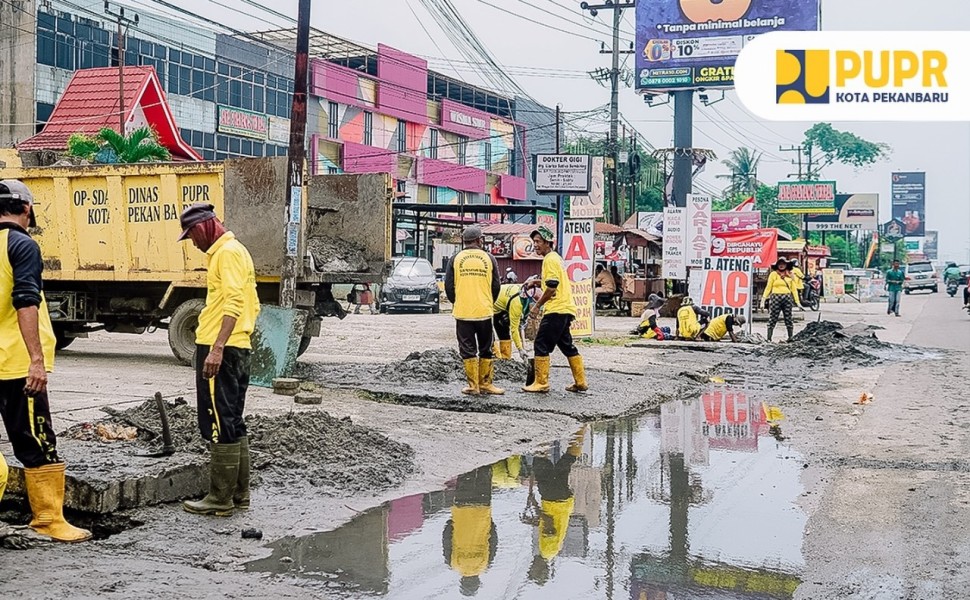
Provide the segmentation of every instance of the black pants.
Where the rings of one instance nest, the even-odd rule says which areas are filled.
[[[790,294],[773,294],[769,296],[769,313],[768,328],[773,329],[779,320],[779,316],[783,316],[786,328],[791,331],[794,325],[793,314],[794,300]]]
[[[14,456],[27,468],[33,468],[60,462],[56,449],[56,438],[54,434],[47,393],[28,396],[24,390],[26,378],[10,380],[0,380],[0,413],[14,452]]]
[[[243,416],[250,375],[250,350],[228,347],[224,350],[223,361],[217,376],[212,379],[204,379],[203,374],[203,364],[210,350],[209,346],[198,345],[196,354],[197,409],[200,432],[203,438],[214,443],[234,443],[247,434]]]
[[[507,341],[512,339],[510,317],[508,311],[504,311],[493,316],[493,326],[498,340],[503,341]]]
[[[573,342],[570,329],[571,322],[575,319],[571,314],[544,314],[541,320],[534,344],[535,356],[540,357],[549,356],[557,346],[567,359],[580,354]]]
[[[492,329],[493,325],[491,319],[471,321],[456,319],[456,331],[460,357],[465,360],[477,357],[484,359],[494,359],[492,348],[493,340]]]

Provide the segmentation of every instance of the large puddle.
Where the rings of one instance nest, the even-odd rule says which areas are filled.
[[[362,598],[441,599],[468,596],[491,599],[518,598],[669,600],[692,599],[791,599],[803,568],[802,539],[807,517],[797,505],[803,458],[783,442],[781,413],[736,390],[712,388],[697,401],[665,403],[658,412],[634,419],[587,425],[570,440],[555,443],[531,455],[514,456],[458,477],[442,491],[401,498],[362,514],[338,530],[299,537],[284,538],[270,544],[271,556],[246,564],[246,570],[299,578],[308,586],[325,586],[329,598]]]

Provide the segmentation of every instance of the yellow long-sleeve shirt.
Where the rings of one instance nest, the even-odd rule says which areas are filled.
[[[794,280],[795,289],[799,291],[803,290],[805,286],[804,279],[804,272],[798,267],[794,267],[791,269],[791,273]]]
[[[521,325],[523,320],[528,314],[528,307],[532,301],[522,299],[520,295],[521,289],[521,284],[506,284],[501,287],[498,299],[495,302],[493,308],[496,315],[505,312],[509,314],[510,330],[512,339],[517,349],[523,349],[523,344],[521,334]]]
[[[800,301],[796,287],[792,277],[781,277],[776,271],[772,271],[769,276],[762,300],[766,300],[770,295],[783,295],[790,294],[793,298],[796,305],[800,306]]]
[[[562,257],[555,252],[551,252],[543,258],[542,273],[542,284],[544,292],[548,287],[554,287],[556,293],[543,307],[546,314],[567,314],[576,316],[577,308],[572,297],[570,281]]]
[[[200,314],[196,337],[196,344],[210,346],[214,344],[222,325],[223,318],[227,316],[236,318],[236,324],[226,346],[251,350],[251,337],[260,308],[256,287],[254,264],[248,251],[231,232],[226,232],[207,251],[208,264],[206,305]]]

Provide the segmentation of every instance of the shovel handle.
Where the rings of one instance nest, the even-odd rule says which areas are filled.
[[[163,452],[174,452],[174,447],[171,434],[170,425],[167,413],[167,408],[162,396],[161,392],[156,392],[154,398],[159,412],[162,432],[161,432],[163,444]]]

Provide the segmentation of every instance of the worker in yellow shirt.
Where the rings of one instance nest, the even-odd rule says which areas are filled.
[[[532,285],[542,287],[542,295],[530,312],[529,319],[538,319],[541,310],[542,317],[534,344],[535,352],[535,382],[522,388],[525,392],[544,393],[549,391],[550,354],[557,346],[567,358],[575,382],[565,388],[571,392],[585,392],[588,388],[582,357],[572,339],[570,327],[577,314],[577,308],[572,298],[570,283],[563,259],[554,250],[554,234],[548,227],[541,226],[530,234],[536,252],[543,257],[541,280]]]
[[[463,361],[468,385],[461,392],[468,395],[489,394],[498,395],[505,391],[493,385],[493,323],[494,303],[498,298],[501,287],[497,263],[494,257],[483,250],[483,236],[481,227],[472,224],[462,232],[464,249],[452,258],[445,270],[445,292],[453,307],[452,314],[456,321],[456,332],[460,355]]]
[[[445,526],[442,538],[444,558],[449,567],[460,575],[459,588],[463,596],[475,595],[481,586],[480,577],[494,561],[498,540],[496,527],[491,517],[491,492],[493,469],[489,466],[484,466],[457,478],[451,515]]]
[[[746,322],[746,318],[742,315],[735,315],[732,313],[726,313],[711,320],[701,333],[699,338],[703,341],[718,342],[726,336],[730,336],[731,341],[735,343],[739,342],[739,339],[733,328],[743,326]]]
[[[498,299],[494,303],[493,323],[498,343],[497,359],[512,359],[512,342],[524,360],[525,356],[521,331],[523,320],[529,313],[533,304],[536,289],[534,285],[539,279],[536,275],[528,279],[522,284],[502,284]]]
[[[198,514],[228,516],[236,509],[249,509],[250,457],[248,436],[243,416],[250,375],[251,341],[260,307],[257,295],[254,264],[249,252],[216,216],[213,204],[198,203],[187,207],[179,217],[183,232],[178,241],[189,239],[207,256],[207,293],[205,305],[199,316],[196,334],[196,371],[198,419],[202,437],[211,443],[210,478],[209,492],[201,501],[184,501],[183,506],[186,511]]]
[[[692,298],[686,296],[682,302],[682,306],[678,309],[677,316],[678,335],[679,339],[689,341],[696,340],[703,329],[704,325],[703,321],[707,321],[710,317],[709,313],[695,304]]]
[[[641,321],[636,329],[630,333],[639,336],[645,339],[656,339],[660,341],[664,340],[665,336],[658,323],[659,313],[659,309],[666,303],[665,299],[657,294],[653,293],[648,297],[647,305],[641,316]]]
[[[793,259],[790,264],[791,273],[794,280],[795,288],[800,299],[804,297],[805,281],[805,275],[801,268],[797,259]]]
[[[772,341],[773,332],[780,315],[783,315],[788,336],[788,341],[792,340],[794,324],[792,314],[794,306],[802,307],[792,272],[789,269],[789,262],[781,256],[769,276],[763,296],[763,300],[769,310],[769,317],[767,329],[767,340]]]

